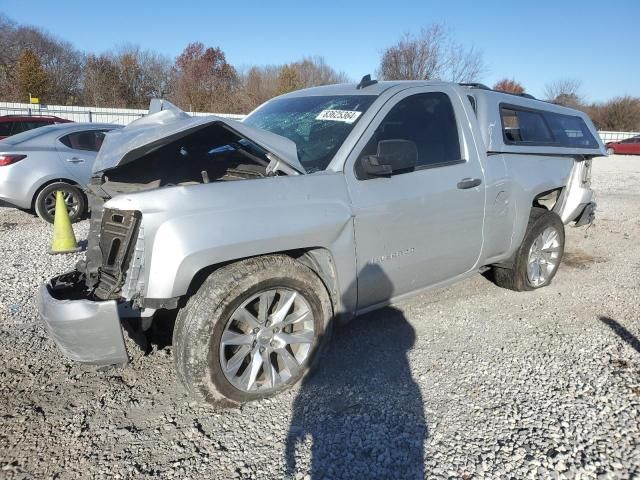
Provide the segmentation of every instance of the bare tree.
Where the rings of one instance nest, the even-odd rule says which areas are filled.
[[[51,103],[59,103],[72,104],[77,103],[81,89],[81,81],[84,62],[84,55],[67,42],[56,38],[37,28],[23,26],[18,28],[15,33],[15,41],[20,45],[20,51],[30,49],[38,56],[50,80],[50,88],[47,101]]]
[[[640,97],[623,96],[625,97],[619,97],[602,104],[593,104],[585,108],[599,130],[620,131],[640,131]]]
[[[327,64],[323,57],[304,57],[300,60],[284,65],[253,66],[246,69],[241,73],[242,89],[238,94],[237,103],[243,106],[245,111],[249,111],[274,96],[300,88],[348,82],[348,77],[342,72],[337,71]]]
[[[454,40],[450,31],[441,24],[436,23],[422,29],[418,35],[407,33],[400,39],[398,43],[386,49],[383,53],[378,72],[379,76],[386,80],[430,80],[437,79],[458,82],[468,82],[477,81],[486,69],[481,52],[473,47],[467,49],[462,45]]]
[[[510,93],[521,94],[525,92],[525,89],[522,84],[513,79],[505,78],[500,80],[494,84],[493,89],[499,91]]]
[[[544,90],[545,100],[558,104],[575,108],[583,104],[583,97],[580,92],[581,86],[581,81],[576,79],[571,79],[567,78],[554,81],[546,84]]]
[[[112,56],[106,54],[98,55],[88,55],[84,71],[83,94],[84,102],[94,106],[115,107],[126,107],[126,103],[121,96],[121,89],[119,68]]]
[[[98,56],[88,55],[84,72],[83,94],[85,101],[93,105],[101,106],[139,108],[146,108],[151,98],[162,97],[169,93],[170,85],[170,74],[172,65],[170,60],[154,52],[143,50],[136,46],[126,45],[119,48],[116,52],[104,54]]]
[[[348,77],[342,72],[338,72],[327,64],[324,58],[320,56],[314,57],[305,57],[298,61],[289,64],[296,72],[302,87],[308,87],[326,85],[340,83],[347,83]]]
[[[243,93],[246,112],[249,111],[276,95],[278,90],[278,79],[281,67],[273,65],[259,67],[255,66],[250,67],[246,72],[242,74]]]

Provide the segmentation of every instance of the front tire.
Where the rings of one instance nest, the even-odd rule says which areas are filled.
[[[37,195],[34,201],[34,208],[38,216],[49,223],[53,223],[55,214],[56,194],[57,191],[62,191],[71,223],[74,223],[80,220],[86,212],[87,206],[87,201],[81,189],[75,186],[65,182],[55,182],[44,187]]]
[[[565,238],[564,225],[558,215],[543,208],[533,208],[525,236],[519,248],[514,257],[513,266],[510,268],[495,266],[493,270],[495,283],[499,286],[516,291],[527,291],[541,288],[550,284],[557,271],[563,256]]]
[[[211,403],[240,403],[269,397],[289,388],[305,376],[328,339],[332,314],[330,298],[323,283],[313,271],[290,257],[283,255],[272,255],[243,260],[223,267],[213,272],[178,314],[174,331],[173,340],[178,377],[192,395],[201,400]]]
[[[609,147],[606,151],[607,151],[607,155],[609,155],[610,156],[615,154],[615,150],[613,148]]]

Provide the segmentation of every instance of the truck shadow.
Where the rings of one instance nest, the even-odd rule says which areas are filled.
[[[399,309],[389,307],[361,316],[335,331],[333,340],[325,351],[314,373],[305,379],[293,403],[292,417],[285,448],[287,478],[297,478],[296,474],[310,474],[312,479],[391,478],[424,479],[424,444],[428,435],[421,392],[413,378],[407,355],[416,338],[415,331]],[[302,452],[311,450],[310,466]]]

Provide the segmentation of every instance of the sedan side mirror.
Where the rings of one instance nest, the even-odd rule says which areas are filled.
[[[413,141],[401,139],[392,139],[390,140],[383,140],[378,142],[377,153],[375,156],[367,156],[363,158],[363,167],[367,175],[372,176],[390,176],[394,173],[402,171],[409,171],[415,168],[418,158],[417,146]]]

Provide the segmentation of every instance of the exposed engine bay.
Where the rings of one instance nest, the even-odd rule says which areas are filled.
[[[87,296],[102,300],[121,298],[128,269],[141,261],[134,253],[137,241],[142,235],[142,217],[141,212],[105,209],[103,204],[116,195],[168,187],[196,185],[224,181],[255,179],[284,173],[273,167],[275,163],[267,151],[231,130],[215,124],[202,127],[168,143],[160,145],[131,162],[101,172],[93,177],[87,191],[91,216],[86,257],[76,265],[76,270],[82,275],[87,291]]]

